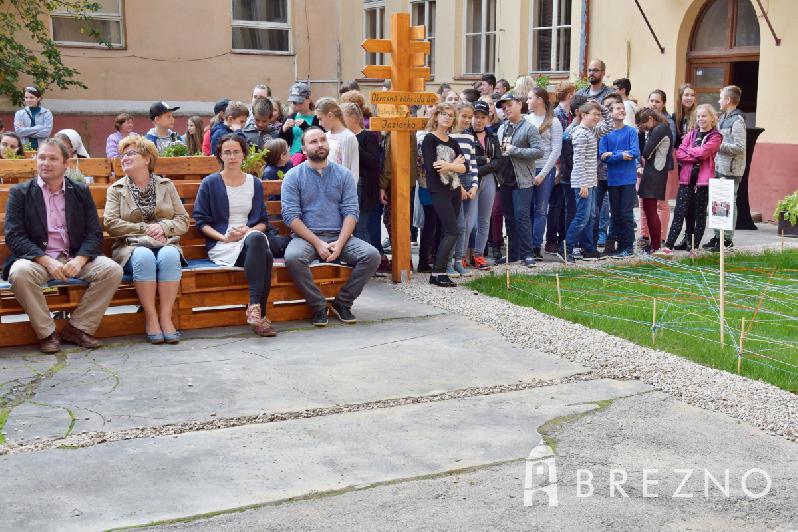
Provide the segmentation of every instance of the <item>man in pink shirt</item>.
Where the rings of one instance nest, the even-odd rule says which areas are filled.
[[[37,154],[37,177],[12,188],[9,194],[5,226],[6,244],[11,253],[4,265],[2,274],[11,284],[11,290],[29,317],[33,329],[39,339],[41,352],[52,353],[59,351],[61,339],[85,348],[97,348],[101,343],[93,336],[122,278],[122,268],[114,261],[101,255],[102,231],[90,190],[86,185],[64,178],[68,156],[66,148],[53,138],[40,142]],[[66,282],[74,277],[89,284],[80,303],[59,335],[43,294],[42,287],[52,280]]]

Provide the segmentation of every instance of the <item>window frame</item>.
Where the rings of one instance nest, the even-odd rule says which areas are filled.
[[[468,20],[469,4],[475,0],[466,0],[465,7],[463,14],[463,48],[462,52],[463,76],[468,79],[486,74],[495,74],[498,43],[498,21],[497,17],[498,9],[498,0],[482,0],[480,33],[468,33]],[[481,72],[470,72],[468,62],[468,37],[477,36],[481,36],[480,59],[480,66]],[[487,45],[487,35],[493,35],[494,51],[494,63],[493,68],[490,72],[485,69]],[[488,9],[485,9],[487,3],[493,1],[495,28],[491,31],[486,31]]]
[[[424,25],[426,29],[426,40],[430,42],[430,52],[425,59],[425,66],[430,67],[431,79],[434,79],[435,71],[435,26],[430,27],[429,23],[430,17],[430,13],[433,9],[437,18],[437,0],[411,0],[410,4],[411,12],[411,25]],[[418,20],[413,20],[415,6],[423,6],[423,22]]]
[[[232,18],[233,13],[232,4],[234,0],[231,0],[231,52],[238,54],[273,55],[294,55],[292,19],[292,2],[289,0],[283,0],[286,5],[286,17],[287,21],[285,23],[279,22],[254,21],[235,19]],[[234,48],[233,43],[232,30],[237,27],[244,28],[286,30],[288,33],[288,50],[270,50],[241,48]]]
[[[570,76],[570,46],[569,48],[568,69],[537,70],[533,68],[536,56],[535,52],[537,48],[536,32],[540,32],[544,30],[549,30],[551,37],[551,51],[550,62],[552,66],[557,67],[563,66],[557,64],[557,60],[559,41],[559,30],[564,29],[571,29],[571,44],[573,44],[573,5],[571,12],[571,21],[567,24],[560,24],[559,18],[560,14],[560,8],[563,2],[571,2],[571,0],[534,0],[531,6],[529,28],[528,74],[540,74],[558,76]],[[534,26],[535,13],[541,1],[552,1],[552,26]]]
[[[363,26],[362,30],[363,40],[368,39],[385,39],[385,0],[363,0]],[[363,64],[366,66],[371,64],[385,66],[386,64],[385,53],[378,52],[373,54],[375,57],[375,63],[368,63],[369,56],[372,52],[363,51]],[[376,25],[376,35],[372,36],[367,34],[368,18],[368,11],[373,11],[377,12]]]
[[[100,13],[92,13],[87,16],[88,19],[119,22],[120,28],[120,44],[111,43],[110,47],[105,44],[97,42],[65,41],[56,40],[54,32],[55,28],[55,19],[60,18],[78,20],[74,15],[70,14],[68,10],[64,9],[58,9],[51,12],[49,16],[50,36],[54,43],[59,47],[82,48],[97,48],[118,50],[127,48],[126,38],[125,17],[125,11],[124,0],[116,0],[118,7],[118,14]]]

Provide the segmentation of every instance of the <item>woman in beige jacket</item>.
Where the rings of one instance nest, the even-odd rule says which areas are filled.
[[[159,155],[153,143],[138,135],[131,135],[119,142],[119,153],[124,176],[109,186],[103,218],[106,231],[115,239],[112,250],[112,258],[121,265],[127,275],[132,275],[135,288],[145,315],[147,340],[154,344],[179,342],[180,336],[172,321],[172,313],[181,275],[181,266],[186,264],[179,246],[179,237],[187,232],[189,223],[188,215],[171,180],[152,173]],[[155,300],[157,292],[161,308],[156,313]]]

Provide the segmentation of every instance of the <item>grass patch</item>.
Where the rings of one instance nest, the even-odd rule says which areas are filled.
[[[798,391],[798,249],[760,254],[732,254],[726,258],[725,346],[720,345],[719,294],[719,257],[715,255],[677,261],[647,260],[634,264],[588,268],[570,267],[534,275],[514,275],[511,279],[511,290],[506,290],[504,275],[485,276],[470,282],[470,287],[483,293],[618,336],[643,346],[665,350],[704,365],[736,373],[742,326],[741,318],[745,318],[745,331],[742,352],[742,375],[765,381],[792,392]],[[556,274],[560,280],[562,307],[558,305]],[[656,321],[652,327],[654,299],[657,306]]]

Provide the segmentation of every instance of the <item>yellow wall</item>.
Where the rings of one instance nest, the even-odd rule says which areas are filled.
[[[679,85],[686,80],[686,58],[690,34],[701,8],[708,0],[641,0],[641,4],[666,52],[661,54],[636,7],[632,3],[622,9],[613,8],[618,4],[613,0],[590,0],[590,20],[589,57],[602,59],[607,63],[607,82],[620,77],[627,77],[627,40],[630,44],[628,76],[632,83],[634,96],[642,101],[656,87],[668,93],[668,110],[673,110]],[[781,46],[776,46],[764,19],[760,16],[760,56],[757,109],[757,126],[766,128],[758,142],[783,143],[798,143],[796,129],[786,120],[783,105],[785,90],[798,84],[798,74],[792,66],[798,53],[798,43],[789,37],[798,32],[798,19],[794,12],[797,4],[789,0],[770,0],[763,2],[777,33],[783,40]],[[754,3],[756,13],[760,15],[758,6]]]

